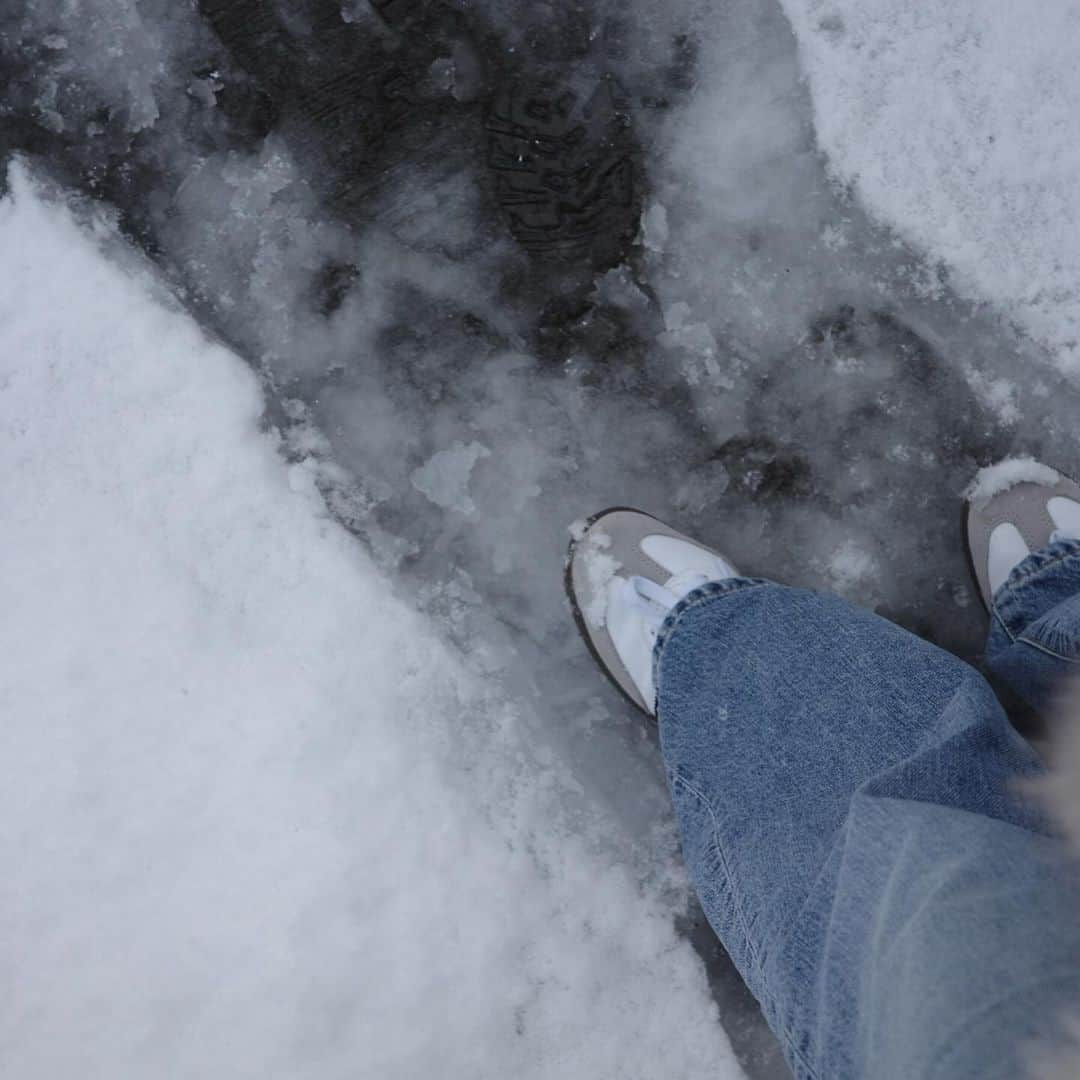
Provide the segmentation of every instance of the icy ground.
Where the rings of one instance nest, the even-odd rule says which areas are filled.
[[[328,504],[471,672],[518,702],[517,729],[530,758],[570,770],[578,787],[562,801],[572,820],[604,823],[605,850],[642,881],[671,854],[666,795],[653,744],[596,674],[571,627],[558,584],[568,522],[610,503],[634,503],[708,539],[753,573],[841,591],[970,658],[978,653],[983,625],[958,542],[959,498],[978,468],[1008,453],[1029,454],[1076,474],[1075,310],[1080,192],[1072,169],[1078,138],[1075,14],[1068,0],[1046,0],[1037,16],[1001,3],[814,0],[495,1],[437,4],[448,44],[429,48],[414,23],[378,17],[368,0],[236,3],[233,22],[213,0],[192,7],[163,0],[40,0],[0,11],[6,140],[63,183],[115,209],[119,226],[154,258],[178,299],[261,373],[269,422],[281,431],[289,460],[303,463]],[[509,214],[491,167],[487,88],[528,83],[582,101],[614,75],[632,135],[609,136],[633,164],[634,244],[612,243],[590,260],[543,258]],[[764,1077],[777,1066],[719,961],[711,967],[721,1014],[748,1069]],[[463,715],[455,750],[463,766],[488,743],[486,721]],[[349,81],[389,54],[402,61],[375,91]],[[266,56],[285,67],[288,79],[267,74]],[[269,31],[252,11],[277,11]]]

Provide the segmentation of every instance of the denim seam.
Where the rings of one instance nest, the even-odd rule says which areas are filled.
[[[673,776],[673,782],[697,798],[706,809],[713,824],[713,843],[720,860],[727,883],[733,897],[738,918],[759,978],[764,982],[763,969],[757,950],[749,931],[740,896],[734,886],[734,882],[720,838],[720,829],[717,817],[710,800],[679,773],[675,772]]]
[[[1024,634],[1017,635],[1013,633],[1006,619],[999,610],[995,602],[992,611],[994,619],[1008,637],[1011,644],[1021,643],[1029,646],[1053,658],[1071,664],[1080,663],[1080,658],[1065,656]]]
[[[1035,576],[1065,560],[1080,555],[1080,541],[1066,540],[1058,541],[1047,549],[1030,554],[1013,569],[1006,581],[1004,587],[1010,589],[1025,585]]]
[[[1010,643],[1015,643],[1017,639],[1011,630],[1006,620],[999,610],[996,602],[992,607],[992,613],[995,620],[1009,638]]]
[[[1055,659],[1061,660],[1066,663],[1073,664],[1080,662],[1080,658],[1066,656],[1059,653],[1024,635],[1013,639],[1014,643],[1019,642],[1027,645]]]
[[[700,801],[706,809],[713,824],[713,845],[719,857],[746,943],[754,963],[762,993],[768,999],[769,1011],[779,1018],[779,1011],[771,993],[767,987],[762,964],[752,937],[748,929],[742,903],[731,874],[720,838],[720,829],[716,814],[710,800],[679,773],[672,772],[672,784],[681,787]],[[785,1023],[779,1023],[780,1032],[792,1055],[797,1058],[812,1080],[817,1080],[817,1073],[802,1053],[797,1042]]]

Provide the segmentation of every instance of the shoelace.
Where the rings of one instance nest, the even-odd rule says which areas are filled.
[[[687,573],[672,577],[665,586],[640,576],[627,577],[625,586],[629,602],[641,616],[649,632],[654,636],[658,633],[670,610],[691,591],[707,583],[710,579],[707,575],[699,573]]]

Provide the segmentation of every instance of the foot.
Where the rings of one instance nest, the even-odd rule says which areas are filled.
[[[1080,486],[1052,469],[1029,458],[1010,459],[980,471],[967,493],[966,534],[973,569],[984,604],[989,608],[994,595],[1007,579],[1014,568],[1032,553],[1061,538],[1080,538]]]
[[[649,716],[655,715],[655,692],[652,673],[653,650],[660,627],[670,610],[691,591],[708,582],[738,576],[734,567],[722,556],[639,511],[617,508],[597,514],[576,531],[570,547],[565,583],[578,626],[595,659],[617,688]]]

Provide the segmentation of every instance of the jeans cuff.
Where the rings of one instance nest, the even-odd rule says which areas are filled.
[[[1063,539],[1030,554],[1013,569],[1006,580],[992,597],[991,604],[992,613],[1012,639],[1018,635],[1014,630],[1017,624],[1025,625],[1032,620],[1027,594],[1031,588],[1037,586],[1045,575],[1057,571],[1064,562],[1077,560],[1076,570],[1080,571],[1080,539]]]
[[[703,604],[749,587],[754,587],[775,584],[765,579],[740,577],[731,577],[720,580],[708,582],[686,594],[669,612],[659,630],[653,652],[653,687],[659,691],[659,669],[663,651],[672,633],[685,613]]]

